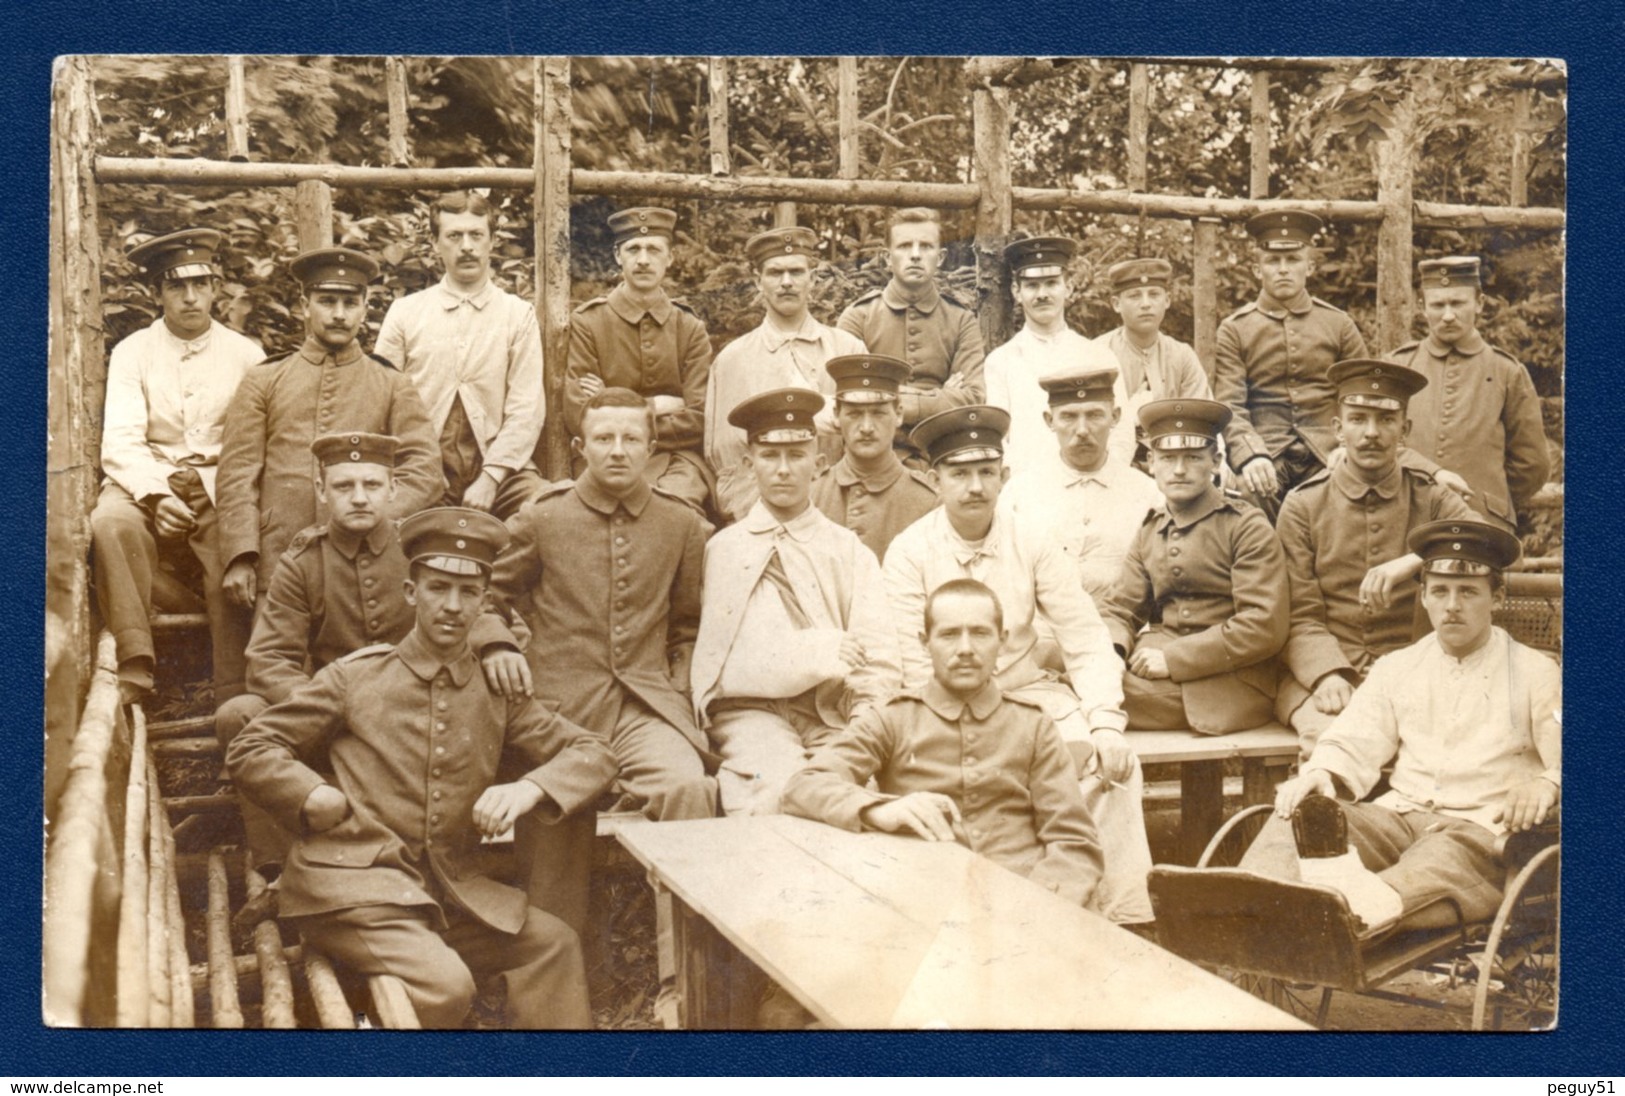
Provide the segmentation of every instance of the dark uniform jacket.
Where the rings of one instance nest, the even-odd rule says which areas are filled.
[[[677,685],[688,683],[690,659],[699,624],[707,524],[693,509],[639,481],[625,501],[609,496],[589,478],[550,485],[549,491],[508,523],[514,537],[495,564],[492,592],[522,613],[534,634],[527,653],[537,690],[572,720],[606,730],[616,725],[625,691],[645,703],[704,753],[707,743],[694,721],[691,705]]]
[[[993,681],[966,701],[953,695],[933,679],[920,689],[908,691],[859,716],[845,732],[815,754],[808,767],[790,779],[782,798],[783,811],[857,832],[862,828],[861,811],[873,804],[921,791],[945,794],[958,803],[964,821],[959,841],[975,852],[1081,906],[1089,901],[1101,876],[1103,860],[1096,827],[1083,800],[1074,768],[1056,725],[1038,704],[1003,695]],[[878,791],[866,788],[872,776]]]
[[[439,501],[445,489],[439,444],[414,383],[395,368],[363,353],[356,342],[333,355],[311,337],[297,353],[277,361],[249,368],[227,409],[217,483],[221,560],[227,565],[257,552],[258,589],[266,589],[278,559],[298,532],[322,520],[314,487],[319,470],[309,447],[318,435],[351,431],[390,434],[398,439],[395,471],[396,494],[387,516],[400,519]]]
[[[887,548],[895,536],[937,505],[938,496],[927,474],[898,462],[890,470],[867,477],[860,477],[847,458],[843,458],[815,479],[811,491],[811,501],[826,517],[856,533],[861,541],[883,562]]]
[[[1216,335],[1213,398],[1230,406],[1235,415],[1225,430],[1229,464],[1237,470],[1256,456],[1276,457],[1299,438],[1323,464],[1337,444],[1331,423],[1336,414],[1337,390],[1328,378],[1329,367],[1337,361],[1366,356],[1365,343],[1354,323],[1346,313],[1306,293],[1288,309],[1262,296],[1221,321]]]
[[[235,786],[299,837],[281,875],[281,913],[298,917],[375,904],[429,907],[437,928],[445,928],[445,906],[456,906],[497,931],[517,932],[526,917],[526,893],[479,874],[471,867],[479,836],[472,822],[472,805],[493,782],[505,751],[530,769],[523,776],[547,793],[535,810],[544,821],[555,821],[602,795],[617,773],[606,739],[570,722],[535,699],[507,700],[489,689],[471,650],[445,665],[414,629],[397,647],[368,647],[328,666],[286,700],[258,715],[229,747],[227,762]],[[349,799],[350,814],[333,829],[312,835],[305,828],[301,807],[324,778],[300,759],[325,749],[333,769],[332,781]]]
[[[1427,375],[1429,384],[1409,400],[1409,416],[1413,424],[1407,444],[1413,452],[1462,476],[1474,490],[1473,505],[1489,519],[1515,528],[1516,514],[1545,483],[1551,468],[1539,400],[1528,371],[1515,357],[1489,344],[1475,331],[1452,347],[1441,346],[1431,338],[1406,344],[1387,356]]]
[[[1126,659],[1138,642],[1151,644],[1164,650],[1171,680],[1184,686],[1186,709],[1225,704],[1226,675],[1231,675],[1267,696],[1275,696],[1276,670],[1273,660],[1288,638],[1289,591],[1280,543],[1261,510],[1215,490],[1196,516],[1175,521],[1164,505],[1151,510],[1132,542],[1121,574],[1101,614],[1114,642]],[[1150,623],[1149,634],[1139,636],[1141,626]]]

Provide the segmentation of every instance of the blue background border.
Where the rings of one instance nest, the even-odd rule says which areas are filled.
[[[1620,832],[1613,804],[1619,764],[1617,575],[1604,573],[1622,494],[1608,459],[1620,437],[1614,351],[1622,345],[1616,271],[1622,111],[1619,12],[1591,21],[1552,5],[1458,0],[1354,5],[1168,2],[1105,6],[923,2],[886,8],[859,0],[827,0],[752,10],[715,0],[657,5],[583,0],[570,6],[511,0],[455,15],[447,5],[304,0],[244,5],[197,0],[96,4],[72,0],[11,9],[0,76],[5,111],[10,193],[0,234],[10,361],[0,372],[0,419],[15,566],[0,575],[8,612],[0,613],[11,756],[0,779],[0,822],[12,869],[1,924],[0,1074],[45,1077],[271,1073],[294,1074],[993,1074],[1488,1074],[1580,1078],[1618,1072],[1625,963],[1621,963]],[[1563,1024],[1555,1034],[1517,1038],[1426,1035],[1210,1036],[1078,1034],[577,1035],[53,1032],[39,1024],[40,732],[42,650],[49,82],[54,54],[104,52],[291,53],[1031,54],[1382,55],[1496,55],[1565,58],[1570,66],[1571,147],[1569,261],[1567,543],[1568,587],[1588,595],[1568,598]]]

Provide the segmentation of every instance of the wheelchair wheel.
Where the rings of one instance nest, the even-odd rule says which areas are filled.
[[[1240,809],[1223,824],[1210,840],[1196,864],[1198,868],[1238,866],[1243,855],[1273,811],[1273,807],[1268,805],[1257,805]]]
[[[1539,851],[1516,875],[1509,885],[1485,943],[1474,1000],[1472,1023],[1473,1030],[1540,1030],[1553,1026],[1557,1015],[1559,930],[1558,926],[1560,846],[1554,845]]]

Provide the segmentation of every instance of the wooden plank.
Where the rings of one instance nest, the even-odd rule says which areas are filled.
[[[315,249],[333,247],[332,186],[320,180],[305,180],[297,183],[295,197],[296,231],[301,252]]]
[[[1129,120],[1127,138],[1127,180],[1130,191],[1143,192],[1147,190],[1147,162],[1150,88],[1148,66],[1142,63],[1130,64],[1129,79]]]
[[[147,728],[148,740],[154,744],[155,748],[157,743],[169,739],[194,737],[201,731],[213,732],[215,716],[211,715],[150,723]]]
[[[1293,760],[1289,757],[1275,758],[1254,756],[1243,759],[1242,766],[1243,771],[1241,795],[1244,806],[1268,804],[1274,802],[1276,786],[1287,778]]]
[[[1251,75],[1250,127],[1251,131],[1249,196],[1255,199],[1267,198],[1269,193],[1271,149],[1270,112],[1270,76],[1268,70],[1254,70]]]
[[[227,156],[230,161],[245,162],[249,157],[249,122],[244,63],[244,59],[240,54],[227,57],[228,68],[225,103]]]
[[[708,125],[710,170],[713,175],[725,176],[731,173],[728,91],[729,87],[729,61],[728,57],[712,56],[708,63]]]
[[[137,716],[133,729],[131,762],[125,798],[120,912],[117,942],[118,965],[117,986],[117,1026],[122,1027],[143,1027],[147,1025],[151,1003],[148,961],[148,878],[147,841],[149,812],[144,718]]]
[[[397,976],[386,974],[376,974],[368,977],[367,982],[379,1025],[387,1029],[404,1030],[421,1030],[421,1023],[412,1005],[405,984]]]
[[[152,744],[152,751],[155,756],[195,758],[220,758],[222,751],[219,741],[212,737],[199,737],[181,738],[177,737],[158,741]]]
[[[854,55],[837,57],[838,161],[838,178],[846,180],[854,180],[860,177],[861,146],[859,136],[860,101],[859,96],[858,60]]]
[[[223,855],[217,850],[209,853],[206,934],[209,976],[210,1013],[213,1027],[225,1029],[241,1029],[244,1023],[238,987],[236,962],[232,952],[228,880]]]
[[[1013,223],[1009,145],[1011,126],[1008,89],[982,87],[973,91],[973,167],[978,189],[976,211],[975,248],[977,260],[978,317],[985,346],[991,350],[1007,342],[1015,330],[1009,273],[1002,251],[1008,241]]]
[[[1220,736],[1203,735],[1183,730],[1154,731],[1132,730],[1126,732],[1124,736],[1143,764],[1224,760],[1230,758],[1293,756],[1297,748],[1297,735],[1292,731],[1276,722],[1266,726]]]
[[[1529,130],[1530,111],[1534,92],[1527,88],[1520,88],[1513,93],[1514,108],[1510,174],[1510,187],[1509,204],[1516,207],[1528,206],[1528,175],[1532,140]]]
[[[1218,235],[1221,222],[1210,217],[1193,221],[1193,260],[1192,281],[1193,303],[1193,346],[1211,385],[1216,363],[1215,354],[1216,332],[1220,317],[1217,270]]]
[[[534,221],[534,250],[536,257],[535,301],[542,338],[546,403],[554,411],[546,416],[536,456],[545,476],[553,480],[569,478],[570,455],[563,414],[565,373],[568,355],[570,315],[571,88],[570,83],[571,63],[569,57],[537,57],[533,62],[534,134],[533,209],[541,211]]]
[[[388,56],[384,59],[388,108],[388,160],[392,165],[403,166],[410,164],[408,114],[408,90],[405,58],[400,56]]]
[[[149,618],[149,623],[154,632],[170,630],[193,629],[207,628],[208,620],[206,614],[156,614]]]

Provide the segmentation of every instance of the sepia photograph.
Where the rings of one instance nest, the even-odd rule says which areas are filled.
[[[41,1022],[49,1027],[677,1031],[961,1030],[1546,1032],[1559,1025],[1568,67],[1520,57],[100,55],[58,56],[51,85]]]

